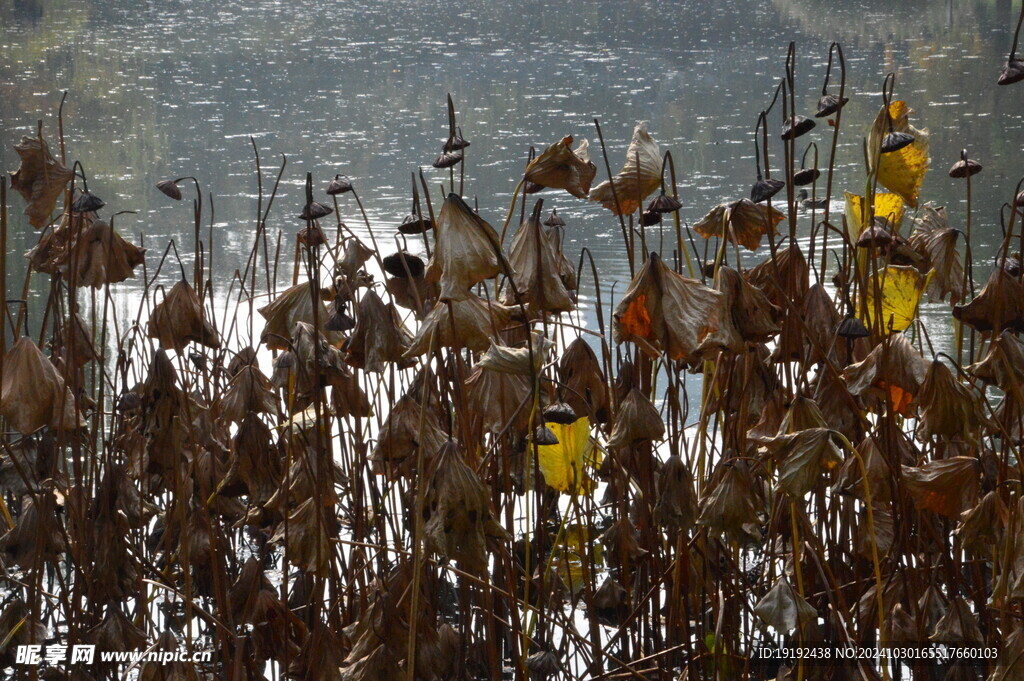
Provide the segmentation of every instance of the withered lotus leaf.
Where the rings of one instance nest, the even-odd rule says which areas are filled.
[[[596,166],[590,162],[589,143],[586,139],[582,140],[578,148],[574,151],[570,149],[573,139],[570,135],[549,147],[530,162],[525,172],[525,180],[540,186],[555,189],[564,189],[577,198],[586,198],[597,171]]]
[[[746,272],[747,280],[760,289],[775,306],[786,311],[790,302],[799,306],[809,288],[809,265],[799,246],[790,246],[778,250],[773,258],[767,259]]]
[[[26,436],[46,426],[56,430],[73,430],[79,427],[80,421],[75,408],[75,401],[63,378],[53,364],[40,350],[31,339],[22,336],[8,351],[3,360],[3,381],[0,390],[0,412],[12,427]]]
[[[954,306],[952,316],[982,333],[998,333],[1008,329],[1019,333],[1024,331],[1024,287],[1019,278],[1010,274],[1004,268],[998,267],[993,269],[989,279],[978,295],[968,303]]]
[[[790,434],[778,436],[766,442],[765,447],[769,455],[778,462],[779,488],[795,498],[800,498],[815,488],[825,472],[835,469],[843,462],[843,457],[833,441],[832,431],[825,428],[812,428]]]
[[[480,416],[482,426],[485,432],[497,434],[508,429],[523,434],[529,428],[531,384],[529,376],[497,371],[486,368],[478,363],[465,381],[466,399],[473,407],[474,413]]]
[[[762,495],[747,463],[743,461],[726,460],[719,463],[713,477],[712,483],[701,498],[697,523],[716,533],[723,534],[732,542],[739,545],[758,544],[762,541],[759,513]]]
[[[970,607],[961,596],[957,595],[951,599],[947,612],[938,622],[930,637],[931,641],[946,643],[962,643],[981,645],[985,639],[980,630],[977,616],[972,612]]]
[[[538,332],[531,332],[529,347],[515,348],[497,344],[492,340],[489,349],[480,357],[479,366],[492,371],[523,376],[532,376],[540,373],[541,369],[548,361],[555,346],[554,342]]]
[[[1016,383],[1024,383],[1024,343],[1014,334],[1008,330],[1004,330],[1000,335],[992,340],[987,354],[983,360],[969,366],[967,370],[979,379],[985,382],[997,385],[1005,391],[1010,389]]]
[[[220,403],[221,415],[230,422],[239,423],[250,413],[261,413],[273,415],[277,414],[277,398],[273,391],[270,381],[253,363],[242,367],[235,375],[224,393]]]
[[[931,362],[922,387],[919,401],[921,410],[919,426],[916,435],[919,441],[924,442],[936,437],[947,438],[957,437],[969,443],[976,443],[976,437],[983,420],[980,402],[976,394],[957,380],[949,368],[939,360]]]
[[[430,462],[441,448],[447,439],[435,413],[431,408],[421,409],[421,395],[411,391],[399,399],[380,428],[377,441],[371,452],[370,459],[373,465],[373,471],[378,474],[388,474],[391,478],[396,473],[408,474],[414,470],[420,447],[425,462]]]
[[[875,437],[867,437],[856,448],[863,463],[863,471],[860,462],[856,456],[848,456],[837,472],[832,489],[833,493],[848,494],[866,503],[867,495],[864,486],[864,476],[865,470],[872,501],[876,504],[889,502],[892,497],[890,484],[892,469],[881,452]]]
[[[106,284],[117,283],[134,277],[134,269],[143,263],[146,249],[137,247],[123,239],[107,222],[80,215],[76,215],[47,235],[28,254],[34,269],[53,274],[59,272],[77,285],[99,288]]]
[[[14,147],[22,162],[17,171],[11,173],[11,187],[19,192],[28,204],[25,211],[30,223],[37,229],[46,226],[58,198],[64,191],[66,185],[73,176],[73,172],[64,166],[53,157],[45,140],[24,136],[21,142]]]
[[[47,627],[40,621],[33,616],[33,609],[18,595],[14,595],[0,613],[0,642],[0,662],[10,667],[15,664],[15,653],[18,645],[26,645],[40,642],[45,640],[47,633]]]
[[[86,632],[83,638],[96,646],[100,651],[111,651],[134,650],[141,648],[146,644],[147,640],[145,633],[126,616],[119,605],[109,604],[106,609],[106,614],[101,622]]]
[[[619,407],[615,418],[613,430],[608,440],[608,448],[628,447],[639,441],[650,440],[659,440],[664,436],[665,426],[657,410],[649,399],[637,389],[632,389]]]
[[[438,218],[435,248],[427,267],[426,280],[440,283],[440,301],[463,301],[471,296],[470,287],[495,276],[502,272],[499,238],[493,227],[479,216],[456,193],[449,193]]]
[[[919,189],[930,164],[929,153],[929,138],[927,130],[918,130],[909,124],[909,115],[913,112],[905,102],[897,100],[881,108],[869,133],[867,145],[870,169],[877,171],[878,182],[900,196],[911,208],[917,208]],[[886,135],[892,133],[909,135],[913,138],[910,144],[890,153],[879,153],[881,144]]]
[[[570,494],[580,494],[591,489],[591,482],[584,468],[588,461],[593,462],[594,445],[592,441],[589,421],[585,416],[568,423],[560,423],[549,419],[545,425],[558,442],[551,444],[537,444],[537,458],[545,483],[553,489]]]
[[[180,280],[153,309],[148,325],[148,337],[159,340],[160,346],[165,349],[172,349],[180,354],[189,342],[194,341],[212,348],[219,348],[221,343],[219,335],[214,325],[208,320],[196,293],[190,284],[184,280]]]
[[[963,511],[974,506],[977,500],[980,482],[979,477],[980,465],[977,459],[970,457],[958,456],[939,460],[929,461],[918,467],[902,466],[902,476],[904,485],[919,508],[933,511],[949,518],[958,519]]]
[[[754,611],[761,620],[782,634],[788,634],[817,620],[817,612],[804,598],[800,596],[785,577],[780,577],[772,588],[754,607]]]
[[[509,259],[514,287],[508,286],[503,293],[502,302],[508,306],[521,302],[526,305],[530,315],[540,317],[545,314],[569,311],[574,308],[574,301],[565,286],[560,271],[559,255],[540,222],[541,201],[538,201],[531,216],[521,224],[512,239]]]
[[[657,480],[657,496],[654,508],[654,519],[661,527],[674,533],[688,533],[693,527],[696,521],[697,501],[694,486],[694,476],[678,454],[673,453],[666,461],[659,472]]]
[[[662,158],[657,144],[648,132],[646,122],[638,122],[634,129],[632,140],[627,150],[625,163],[621,170],[614,178],[604,181],[591,191],[590,199],[599,203],[617,215],[626,215],[637,211],[644,199],[660,187]]]
[[[649,355],[656,357],[663,351],[670,359],[676,360],[692,358],[701,341],[719,327],[719,300],[722,294],[705,286],[699,281],[685,277],[671,270],[656,253],[652,253],[643,267],[634,278],[615,311],[612,324],[617,343],[628,341],[636,343]]]
[[[808,350],[808,363],[813,364],[824,361],[824,355],[832,347],[836,329],[840,322],[840,318],[832,299],[823,285],[815,282],[808,290],[804,298],[803,318],[806,329],[806,343]]]
[[[928,287],[929,295],[935,300],[942,300],[949,296],[951,303],[956,304],[964,297],[964,276],[960,255],[956,247],[960,231],[949,226],[945,208],[935,206],[930,202],[922,206],[914,222],[914,229],[908,244],[924,258],[918,267],[923,273],[933,269],[935,273]]]
[[[713,237],[726,237],[731,243],[740,245],[749,250],[755,250],[759,247],[764,236],[773,236],[777,225],[785,218],[782,212],[767,204],[756,204],[747,198],[732,202],[720,204],[712,208],[703,218],[693,225],[693,229],[702,236],[709,239]]]
[[[875,347],[863,361],[848,366],[843,372],[843,377],[851,394],[861,396],[873,392],[881,395],[892,410],[903,415],[908,415],[925,379],[929,364],[912,345],[904,334],[898,333],[889,336]]]
[[[296,507],[280,525],[270,539],[271,542],[281,543],[286,546],[289,562],[305,571],[318,576],[326,576],[334,551],[331,537],[336,535],[336,522],[333,510],[318,503],[316,498],[309,498]]]
[[[484,351],[490,346],[490,338],[508,326],[512,317],[512,310],[500,304],[483,300],[473,294],[465,299],[437,304],[425,318],[404,357],[411,358],[424,354],[439,346],[454,348],[466,348],[476,351]]]
[[[55,521],[57,510],[56,498],[52,489],[47,489],[40,493],[22,498],[20,512],[13,528],[9,529],[0,539],[0,553],[4,554],[6,560],[14,562],[25,570],[32,570],[38,558],[56,564],[61,554],[67,549],[64,535]]]
[[[335,332],[326,330],[325,326],[330,316],[319,295],[319,287],[311,282],[306,282],[292,287],[281,293],[269,304],[257,310],[266,321],[260,340],[271,349],[288,350],[289,345],[288,341],[297,322],[302,322],[310,325],[314,324],[314,305],[317,306],[317,319],[321,333],[333,345],[340,341],[340,335]]]
[[[918,307],[922,295],[934,274],[923,275],[917,268],[907,266],[889,265],[872,275],[868,281],[864,298],[864,315],[862,320],[867,328],[879,331],[884,334],[903,331],[910,327],[917,315]]]
[[[363,266],[373,255],[374,251],[357,238],[353,237],[346,240],[345,249],[337,268],[350,280],[354,280],[358,279],[359,271]]]
[[[425,539],[427,548],[442,557],[456,560],[460,568],[475,573],[486,571],[486,538],[507,539],[507,532],[494,519],[490,504],[490,494],[475,472],[465,462],[456,442],[448,441],[438,454],[434,472],[428,483],[423,514]]]
[[[611,525],[605,532],[600,535],[599,540],[607,549],[605,553],[610,564],[621,567],[626,561],[633,563],[645,557],[649,552],[641,547],[636,527],[627,518],[623,517]]]
[[[779,311],[758,288],[749,283],[735,270],[727,266],[720,266],[716,274],[715,287],[720,293],[719,328],[707,336],[702,342],[700,348],[701,352],[714,348],[723,348],[738,354],[746,351],[747,343],[760,343],[767,342],[780,331],[777,321]]]
[[[592,422],[603,423],[608,421],[610,405],[608,389],[603,371],[595,353],[583,338],[578,337],[570,343],[559,360],[558,375],[563,387],[561,392],[562,398],[578,414],[589,414]]]
[[[967,550],[972,551],[981,556],[991,555],[991,547],[1000,542],[1007,524],[1009,513],[1005,504],[997,491],[991,491],[984,495],[977,505],[962,512],[959,519],[959,523],[955,532]]]
[[[193,662],[174,661],[167,663],[156,660],[148,660],[141,665],[138,677],[139,681],[200,681],[200,676]],[[172,653],[179,650],[179,643],[174,633],[168,629],[158,637],[156,643],[152,646],[152,650],[162,652]]]
[[[369,290],[363,296],[357,308],[357,320],[351,336],[344,345],[344,349],[348,354],[348,362],[371,372],[381,372],[392,362],[404,363],[403,356],[411,340],[411,336],[405,328],[396,308],[391,304],[385,304],[373,290]]]
[[[270,428],[254,413],[249,413],[243,419],[233,440],[233,457],[225,485],[231,484],[237,481],[244,485],[251,504],[266,504],[274,494],[281,483],[283,472],[282,460],[276,447],[273,443]]]

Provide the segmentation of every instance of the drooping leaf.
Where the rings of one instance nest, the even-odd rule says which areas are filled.
[[[868,280],[865,298],[866,314],[862,321],[868,329],[878,328],[885,334],[903,331],[908,328],[916,317],[920,299],[933,274],[923,275],[915,268],[907,266],[890,265],[875,274]]]
[[[24,136],[20,144],[14,147],[21,160],[20,168],[11,174],[11,187],[19,192],[28,203],[25,212],[33,226],[38,229],[47,225],[57,200],[74,174],[53,157],[45,140]]]
[[[765,235],[771,236],[775,234],[776,227],[785,217],[783,213],[768,204],[756,204],[745,198],[734,202],[719,204],[712,209],[692,227],[700,235],[708,238],[725,236],[731,243],[741,245],[749,250],[756,250],[760,245]]]
[[[463,301],[471,295],[470,288],[480,282],[495,276],[502,271],[499,238],[493,227],[473,211],[460,196],[451,192],[442,206],[436,229],[436,246],[426,270],[426,281],[440,283],[440,301]]]
[[[588,417],[582,417],[569,424],[564,424],[548,421],[546,425],[554,434],[558,441],[557,445],[537,445],[538,462],[546,484],[556,490],[571,494],[580,494],[590,488],[591,482],[585,471],[585,464],[593,447],[591,440],[590,423]]]
[[[877,193],[874,195],[873,216],[886,219],[894,233],[898,231],[904,215],[904,198],[894,193]],[[846,219],[852,242],[856,242],[865,229],[871,225],[869,218],[871,211],[865,210],[865,197],[847,192],[845,193]]]
[[[843,458],[832,440],[832,432],[825,428],[813,428],[786,435],[781,435],[765,443],[767,451],[778,463],[779,487],[794,498],[801,498],[816,487],[824,472],[834,469],[843,462]]]
[[[530,162],[525,172],[526,180],[542,187],[565,190],[577,198],[586,198],[597,171],[596,166],[590,162],[589,143],[585,138],[574,152],[570,147],[574,140],[570,135],[549,147]]]
[[[613,179],[604,181],[590,192],[590,200],[597,201],[617,215],[625,215],[636,212],[645,198],[656,190],[661,185],[661,169],[662,161],[658,146],[647,130],[646,122],[638,122],[634,130],[631,143],[626,153],[625,162],[620,172]]]
[[[785,577],[780,577],[772,588],[754,607],[754,611],[764,622],[783,634],[787,634],[816,620],[817,612],[805,599],[798,594]]]
[[[927,462],[919,467],[902,466],[902,474],[904,485],[919,508],[930,510],[950,518],[957,519],[963,511],[971,507],[976,503],[980,481],[979,477],[980,467],[977,458],[958,456]]]
[[[913,208],[917,208],[919,190],[925,174],[929,168],[929,139],[927,130],[918,130],[909,124],[909,115],[913,112],[904,101],[892,101],[887,110],[884,106],[879,112],[869,134],[868,144],[870,167],[877,170],[879,183],[902,197],[905,202]],[[891,130],[898,133],[907,133],[913,135],[914,141],[909,145],[899,150],[887,153],[878,153],[881,140]]]

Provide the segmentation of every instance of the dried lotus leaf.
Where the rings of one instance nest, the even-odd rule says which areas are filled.
[[[53,157],[46,142],[40,137],[35,138],[23,136],[21,143],[14,147],[21,160],[20,168],[11,174],[11,187],[20,193],[28,203],[25,212],[31,225],[38,229],[47,225],[57,200],[64,191],[67,184],[73,177],[73,172],[64,166]]]
[[[646,122],[639,122],[634,129],[632,140],[627,150],[625,163],[621,170],[615,177],[600,184],[591,191],[589,199],[600,203],[617,215],[627,215],[638,210],[643,200],[660,187],[662,158],[657,144],[648,132]]]

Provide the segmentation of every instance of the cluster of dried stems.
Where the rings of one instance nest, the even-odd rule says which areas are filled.
[[[929,145],[887,77],[882,105],[864,140],[864,193],[847,193],[844,213],[830,212],[835,151],[847,97],[842,50],[834,44],[817,116],[832,126],[827,168],[799,159],[796,146],[815,121],[797,114],[792,45],[772,104],[756,118],[757,180],[749,198],[717,206],[690,228],[680,220],[675,168],[642,124],[637,126],[621,170],[598,185],[588,145],[565,137],[530,159],[499,231],[462,198],[468,144],[449,98],[449,135],[434,166],[447,170],[440,195],[414,174],[412,205],[391,246],[371,227],[352,181],[337,175],[317,202],[310,176],[295,233],[269,237],[268,220],[285,163],[268,192],[255,145],[259,197],[250,258],[223,292],[214,291],[213,228],[204,238],[202,189],[194,177],[160,182],[159,191],[178,201],[194,185],[195,268],[162,275],[174,242],[151,272],[142,249],[121,238],[77,162],[69,170],[62,128],[55,155],[39,133],[15,146],[23,162],[11,180],[41,238],[29,254],[29,278],[49,277],[49,296],[0,315],[2,396],[0,668],[5,678],[186,680],[200,678],[443,681],[476,678],[798,679],[890,677],[894,666],[878,659],[771,665],[753,653],[774,642],[830,645],[946,642],[999,647],[999,657],[978,664],[909,660],[904,668],[925,679],[1024,679],[1024,501],[1020,452],[1024,420],[1024,287],[1019,253],[1011,252],[1024,194],[1006,204],[1004,235],[985,286],[974,286],[969,203],[963,230],[949,226],[944,209],[917,203]],[[602,203],[618,222],[633,281],[606,318],[597,268],[585,249],[575,267],[562,249],[565,220],[525,197],[544,190]],[[212,663],[14,665],[17,645],[95,643],[100,650],[213,650]],[[917,311],[922,294],[952,311],[956,347],[934,349]],[[139,276],[145,297],[135,319],[118,319],[112,299]],[[583,326],[577,292],[588,273],[595,289],[597,329]],[[771,179],[768,151],[771,120],[780,123],[784,180]],[[361,239],[340,220],[350,198],[366,223]],[[278,263],[295,243],[291,286],[278,288]],[[949,173],[969,186],[980,165],[964,156]],[[0,240],[8,228],[5,180]],[[6,247],[0,249],[0,280],[6,285]]]

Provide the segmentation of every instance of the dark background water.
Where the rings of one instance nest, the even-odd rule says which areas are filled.
[[[305,171],[313,172],[318,193],[336,172],[354,179],[379,237],[388,243],[409,206],[409,173],[423,164],[434,187],[448,175],[429,167],[446,132],[445,93],[452,92],[467,139],[466,194],[477,197],[482,216],[500,226],[530,145],[541,148],[568,134],[592,139],[600,181],[606,175],[591,119],[600,117],[614,170],[620,165],[635,120],[647,120],[655,139],[674,154],[682,186],[683,218],[692,223],[716,203],[745,196],[753,179],[752,128],[781,74],[788,40],[797,41],[797,103],[810,114],[819,94],[830,41],[841,40],[846,53],[851,101],[844,114],[836,192],[862,190],[861,139],[880,104],[881,83],[888,70],[897,73],[896,95],[915,109],[914,124],[930,129],[933,164],[921,197],[947,206],[954,226],[964,219],[964,186],[945,174],[964,146],[986,167],[975,183],[975,255],[987,262],[1000,236],[999,209],[1024,171],[1024,85],[998,89],[994,82],[1007,53],[1018,8],[1007,0],[857,1],[782,0],[519,2],[396,0],[392,2],[137,0],[0,0],[0,159],[5,170],[18,165],[11,146],[41,118],[51,141],[55,135],[55,113],[63,90],[69,90],[65,113],[69,158],[83,161],[93,191],[108,201],[108,209],[139,211],[120,220],[124,233],[143,234],[154,263],[171,236],[191,244],[191,212],[153,189],[159,179],[195,174],[216,206],[215,266],[222,289],[236,268],[244,267],[254,231],[256,178],[249,136],[256,138],[269,178],[284,153],[290,159],[269,226],[289,239],[298,229]],[[560,192],[543,195],[568,221],[566,250],[574,261],[583,244],[595,251],[604,284],[628,279],[617,222],[608,211]],[[15,223],[8,251],[25,251],[36,239],[20,216],[22,201],[10,198]],[[822,124],[799,142],[815,141],[825,149],[832,133]],[[357,207],[346,199],[342,208],[345,221],[359,232]],[[774,166],[782,152],[775,138]]]

